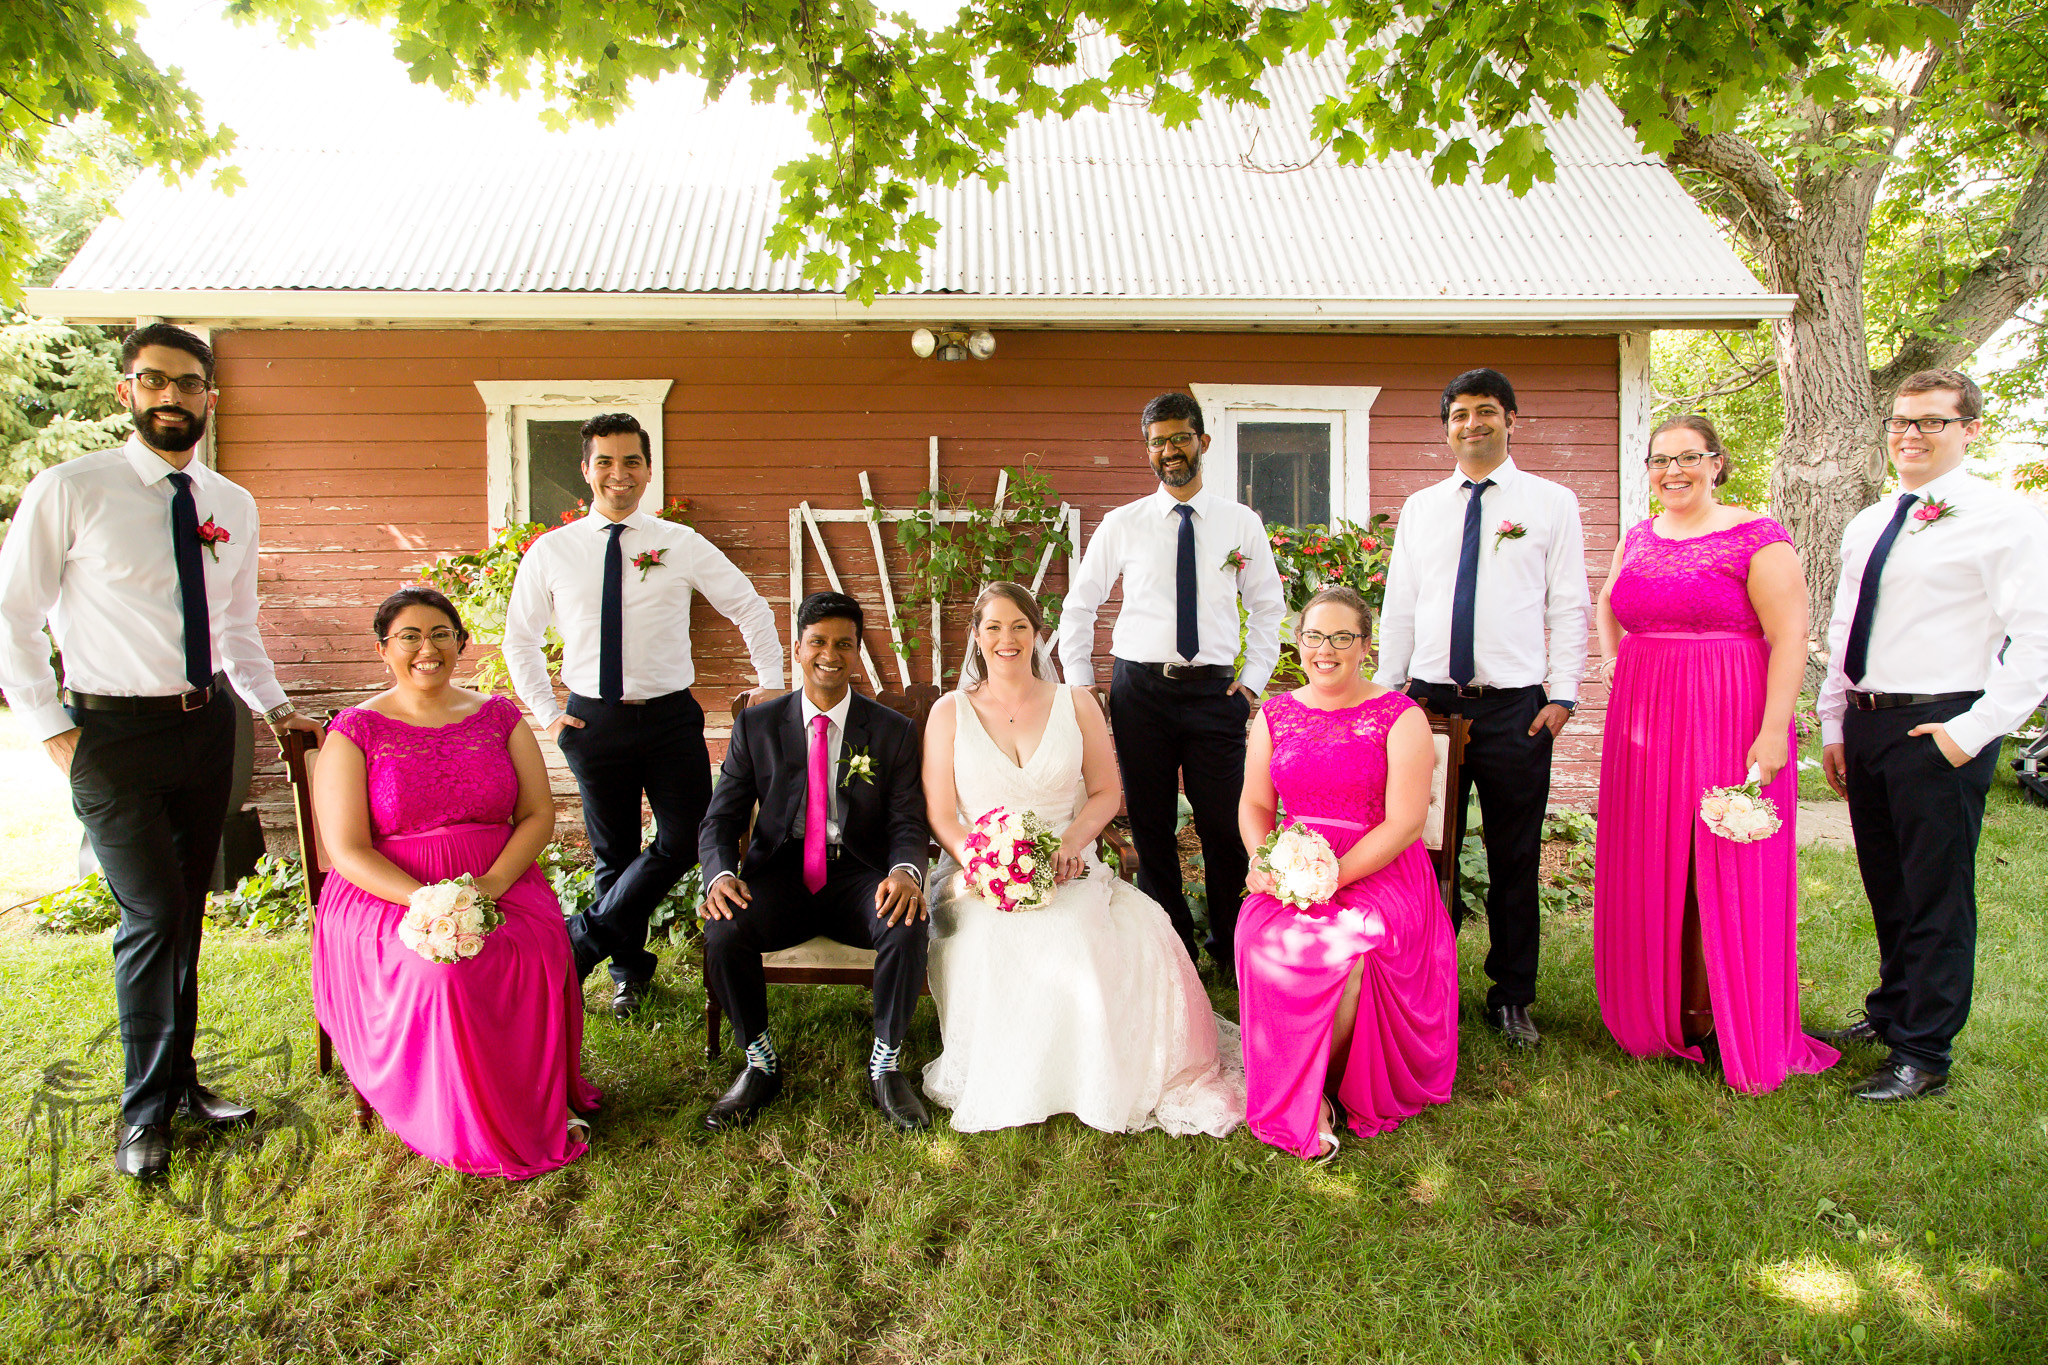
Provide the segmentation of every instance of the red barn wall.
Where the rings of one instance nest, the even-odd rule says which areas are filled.
[[[1450,375],[1479,364],[1499,367],[1516,383],[1521,409],[1514,446],[1518,464],[1572,487],[1584,509],[1590,572],[1603,568],[1617,532],[1618,346],[1616,337],[1004,331],[992,361],[948,363],[915,359],[901,330],[332,330],[216,331],[221,389],[217,465],[258,497],[265,525],[260,567],[264,631],[283,682],[297,696],[332,705],[378,685],[382,670],[368,639],[370,607],[439,553],[479,549],[488,534],[485,411],[475,380],[672,379],[665,406],[665,491],[693,499],[693,519],[778,605],[788,597],[788,508],[805,498],[816,508],[856,509],[863,469],[886,506],[908,505],[926,483],[929,437],[941,438],[941,476],[987,499],[999,468],[1034,460],[1093,533],[1103,513],[1153,486],[1136,433],[1136,415],[1153,394],[1194,384],[1380,385],[1371,416],[1371,506],[1396,513],[1403,497],[1450,471],[1437,414],[1439,388]],[[737,630],[700,603],[693,629],[701,695],[718,729],[727,696],[751,682]],[[1594,785],[1598,707],[1587,707],[1562,743],[1553,799],[1587,805]],[[825,527],[839,569],[879,621],[879,592],[863,527]],[[824,586],[814,560],[806,565],[807,588]]]

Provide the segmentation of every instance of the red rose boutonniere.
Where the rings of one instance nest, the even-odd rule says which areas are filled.
[[[1242,571],[1249,561],[1240,549],[1233,549],[1226,556],[1221,567],[1224,571],[1236,573]]]
[[[217,563],[218,561],[218,545],[231,542],[231,536],[228,530],[220,526],[213,519],[209,518],[196,528],[197,537]]]
[[[1912,532],[1916,533],[1941,520],[1954,514],[1955,510],[1948,502],[1940,500],[1926,501],[1912,510],[1911,517],[1919,524],[1912,528]]]
[[[1527,529],[1525,525],[1504,519],[1497,528],[1494,547],[1496,554],[1504,541],[1521,539],[1527,535]]]
[[[644,581],[650,569],[662,566],[665,548],[642,552],[632,558],[631,563],[640,570],[640,579]]]

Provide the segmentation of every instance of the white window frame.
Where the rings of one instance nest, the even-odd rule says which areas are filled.
[[[1238,500],[1239,472],[1237,427],[1240,419],[1273,421],[1330,419],[1342,429],[1333,442],[1330,497],[1332,517],[1364,526],[1370,518],[1370,411],[1382,388],[1377,386],[1190,384],[1190,390],[1202,408],[1211,444],[1205,460],[1204,487],[1221,489],[1233,500]]]
[[[650,482],[641,504],[643,510],[659,510],[664,499],[664,450],[663,405],[673,380],[474,381],[487,407],[488,528],[495,533],[512,522],[529,520],[526,424],[529,420],[574,420],[609,412],[627,412],[636,418],[648,434],[652,452]]]

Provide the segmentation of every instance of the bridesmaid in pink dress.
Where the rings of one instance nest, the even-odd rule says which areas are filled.
[[[312,973],[315,1010],[352,1082],[391,1131],[427,1159],[469,1174],[527,1178],[559,1167],[585,1153],[583,1114],[597,1109],[600,1093],[581,1076],[582,998],[560,905],[535,863],[553,830],[553,803],[538,745],[513,703],[453,686],[450,678],[467,636],[451,604],[434,590],[417,586],[397,592],[379,608],[375,632],[395,686],[335,716],[315,772],[315,811],[333,869],[323,886],[313,933]],[[505,918],[475,957],[447,965],[429,961],[401,943],[396,929],[417,886],[465,873],[495,898]]]
[[[1254,855],[1276,823],[1276,797],[1287,821],[1309,823],[1325,836],[1340,859],[1340,888],[1331,901],[1301,911],[1266,894],[1266,878],[1255,866],[1235,935],[1249,1126],[1263,1141],[1306,1158],[1328,1157],[1337,1150],[1336,1115],[1325,1093],[1333,1091],[1360,1137],[1387,1132],[1426,1106],[1448,1101],[1455,1075],[1457,982],[1454,935],[1420,836],[1430,802],[1433,747],[1422,709],[1405,695],[1370,682],[1361,672],[1370,637],[1369,609],[1349,588],[1325,588],[1311,598],[1296,625],[1308,685],[1263,703],[1249,739],[1239,827]]]
[[[1649,460],[1652,490],[1666,510],[1632,528],[1616,551],[1599,610],[1604,675],[1612,681],[1602,749],[1595,893],[1596,986],[1604,1023],[1629,1054],[1719,1063],[1732,1088],[1759,1093],[1775,1089],[1790,1072],[1820,1072],[1838,1061],[1838,1053],[1801,1031],[1797,969],[1796,769],[1790,765],[1792,716],[1806,658],[1806,592],[1799,562],[1784,527],[1767,517],[1718,503],[1712,490],[1727,477],[1728,456],[1708,419],[1690,415],[1668,421],[1652,436]],[[1751,844],[1736,844],[1709,832],[1697,813],[1705,789],[1741,784],[1754,766],[1784,823],[1776,836]]]

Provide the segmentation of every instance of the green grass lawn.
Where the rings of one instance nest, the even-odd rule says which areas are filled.
[[[1525,1059],[1468,1025],[1454,1102],[1314,1169],[1240,1134],[1227,1141],[1099,1134],[1066,1120],[997,1135],[897,1136],[857,1099],[868,1037],[864,994],[849,990],[778,990],[774,1002],[792,1084],[756,1131],[710,1138],[696,1121],[735,1063],[704,1064],[697,974],[670,954],[658,1008],[635,1026],[590,1017],[586,1066],[609,1094],[588,1159],[523,1185],[458,1176],[413,1157],[389,1133],[354,1129],[345,1085],[313,1075],[304,938],[211,940],[202,1007],[228,1092],[258,1101],[272,1129],[260,1154],[180,1131],[169,1187],[144,1195],[111,1174],[112,1107],[88,1106],[52,1168],[45,1073],[90,1095],[119,1087],[118,1053],[96,1039],[114,1015],[105,940],[1,939],[0,1198],[6,1211],[0,1343],[11,1357],[61,1361],[491,1360],[862,1361],[2026,1362],[2048,1358],[2048,1218],[2038,1186],[2048,1165],[2047,945],[2048,813],[2021,805],[2002,770],[1982,847],[1979,987],[1950,1097],[1891,1111],[1850,1106],[1841,1091],[1874,1057],[1751,1099],[1686,1066],[1625,1059],[1598,1024],[1587,918],[1549,924],[1539,1018],[1550,1043]],[[1808,1023],[1828,1027],[1856,1004],[1874,969],[1871,930],[1851,855],[1819,849],[1803,859]],[[1466,999],[1481,995],[1482,926],[1462,938]],[[938,1041],[928,1002],[910,1050],[928,1060]]]

